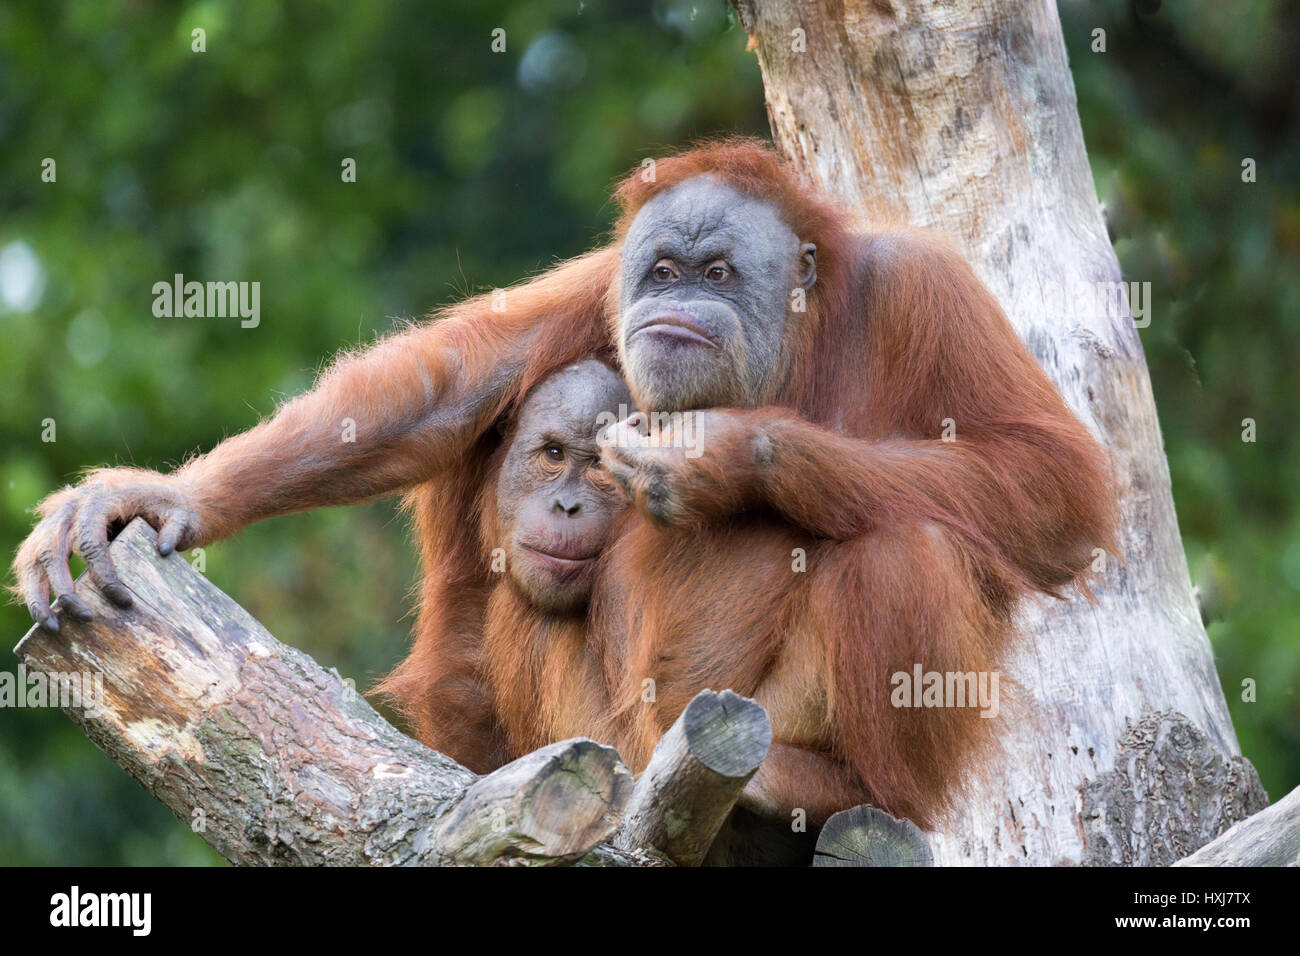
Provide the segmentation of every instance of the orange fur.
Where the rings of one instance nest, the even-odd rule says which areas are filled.
[[[1079,580],[1094,547],[1109,547],[1113,507],[1104,454],[1068,409],[967,263],[945,243],[913,229],[852,235],[841,212],[816,197],[767,147],[729,140],[659,161],[652,184],[634,172],[615,193],[623,210],[612,244],[586,258],[579,281],[545,276],[548,308],[570,307],[582,316],[578,336],[520,314],[520,325],[478,338],[468,315],[455,338],[467,356],[467,375],[440,382],[443,391],[481,381],[499,356],[540,349],[484,409],[484,419],[501,414],[539,376],[584,350],[610,346],[619,244],[640,207],[658,192],[703,173],[776,203],[799,238],[817,243],[819,272],[804,314],[790,316],[782,374],[770,384],[763,408],[727,411],[707,454],[680,473],[696,522],[665,531],[630,511],[602,562],[585,639],[567,627],[548,637],[529,629],[527,611],[488,593],[479,512],[491,449],[463,440],[446,444],[460,456],[412,499],[427,571],[413,654],[383,686],[413,717],[423,739],[442,746],[456,702],[478,720],[474,693],[449,703],[433,691],[468,666],[477,681],[490,669],[475,650],[475,632],[486,624],[503,702],[483,740],[507,740],[510,754],[586,724],[603,729],[607,715],[629,762],[642,768],[654,744],[699,689],[727,687],[758,698],[772,715],[776,745],[752,787],[756,804],[773,813],[804,806],[814,819],[863,800],[932,826],[942,814],[957,780],[995,736],[975,708],[903,709],[890,706],[890,675],[899,670],[984,671],[996,668],[1013,635],[1009,620],[1017,598],[1031,589],[1052,594]],[[558,697],[595,699],[599,668],[614,699],[606,716]],[[553,640],[563,646],[560,671],[534,649]],[[955,421],[956,441],[940,441],[942,422]],[[795,549],[806,552],[807,570],[792,570]],[[645,679],[654,681],[654,702],[645,701]]]
[[[778,743],[796,742],[829,760],[821,773],[810,770],[806,751],[773,750],[757,782],[772,810],[805,807],[814,818],[863,800],[931,826],[942,814],[961,775],[994,740],[994,724],[973,708],[906,709],[889,705],[890,675],[920,663],[925,671],[987,672],[996,668],[1013,634],[1009,620],[1016,598],[1029,589],[1056,594],[1085,570],[1094,547],[1110,547],[1113,507],[1104,453],[1069,410],[968,264],[945,243],[919,230],[893,229],[869,236],[850,236],[838,211],[816,199],[771,153],[748,144],[727,143],[657,163],[655,183],[631,176],[617,192],[624,205],[619,236],[650,197],[700,173],[713,173],[740,191],[772,199],[800,238],[818,244],[818,279],[792,331],[785,377],[771,388],[770,407],[729,413],[699,460],[680,464],[686,512],[702,517],[686,530],[662,531],[643,521],[618,542],[611,564],[616,580],[596,589],[595,630],[627,648],[623,690],[615,696],[632,764],[643,766],[655,741],[698,689],[728,686],[768,704]],[[820,649],[821,681],[807,679],[808,646]],[[792,551],[807,552],[807,571],[791,572]],[[651,705],[643,700],[645,678],[653,679],[659,698]],[[956,422],[956,441],[939,440],[945,418]]]

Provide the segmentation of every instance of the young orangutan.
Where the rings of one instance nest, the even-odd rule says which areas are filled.
[[[451,629],[459,626],[461,641],[443,642],[420,655],[420,646],[377,690],[402,707],[413,689],[422,700],[438,701],[440,720],[419,728],[423,741],[481,772],[551,742],[581,735],[614,744],[610,702],[601,655],[587,639],[586,611],[599,560],[627,500],[602,467],[595,437],[603,426],[626,415],[632,401],[619,374],[599,359],[587,359],[548,376],[528,393],[483,474],[476,507],[484,555],[494,573],[488,594],[449,588],[441,594],[443,606],[423,609],[432,616],[445,615]],[[455,709],[467,698],[476,702],[471,715]],[[483,686],[468,696],[464,691],[476,680]]]

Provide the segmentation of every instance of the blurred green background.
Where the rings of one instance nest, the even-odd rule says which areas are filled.
[[[31,526],[30,507],[86,465],[121,462],[161,468],[252,424],[306,386],[328,355],[466,293],[507,284],[593,244],[611,224],[610,182],[644,157],[718,131],[768,135],[759,70],[723,1],[339,2],[51,3],[7,0],[0,8],[0,466],[0,542],[7,559]],[[1274,799],[1300,784],[1300,475],[1293,382],[1300,352],[1300,216],[1296,73],[1286,51],[1300,48],[1295,2],[1061,3],[1086,142],[1126,276],[1154,282],[1153,322],[1144,332],[1189,563],[1205,600],[1218,666],[1241,743]],[[208,550],[207,574],[278,636],[367,687],[404,654],[415,565],[406,531],[389,502],[273,520]],[[219,859],[57,712],[0,710],[0,863],[216,863]],[[151,286],[180,272],[193,279],[258,279],[262,288],[260,328],[242,330],[237,319],[154,319]],[[27,628],[26,612],[13,604],[0,608],[3,657]],[[1241,158],[1257,160],[1258,182],[1241,183]],[[1241,442],[1242,418],[1258,421],[1258,443]],[[57,160],[57,183],[40,181],[43,158]],[[340,181],[343,158],[356,158],[357,182]],[[57,421],[57,443],[40,442],[44,418]],[[490,52],[491,30],[506,29],[506,52]],[[1245,677],[1258,681],[1258,702],[1240,700]],[[1092,53],[1092,29],[1106,29],[1107,52]],[[206,53],[191,52],[193,28],[206,30]]]

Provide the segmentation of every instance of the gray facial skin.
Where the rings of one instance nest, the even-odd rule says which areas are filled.
[[[774,204],[741,193],[708,175],[690,179],[654,197],[639,211],[628,232],[622,253],[618,347],[630,389],[640,408],[647,411],[678,411],[715,406],[755,406],[783,373],[782,356],[791,291],[797,286],[811,287],[816,277],[815,246],[802,242],[784,222]]]
[[[528,395],[512,434],[498,479],[497,504],[500,525],[509,535],[507,568],[515,584],[533,605],[552,612],[572,611],[584,605],[590,594],[596,559],[607,542],[613,519],[627,502],[602,469],[595,436],[605,424],[627,415],[633,409],[629,392],[618,374],[598,360],[587,360],[568,367],[544,380]]]

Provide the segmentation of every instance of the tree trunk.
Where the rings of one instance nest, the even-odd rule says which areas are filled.
[[[1201,733],[1188,734],[1179,761],[1224,763],[1224,778],[1240,779],[1241,799],[1225,800],[1211,788],[1192,788],[1184,816],[1162,811],[1177,840],[1147,840],[1143,861],[1167,864],[1215,835],[1203,831],[1208,818],[1221,830],[1266,802],[1256,776],[1240,753],[1191,587],[1173,508],[1168,470],[1141,344],[1126,301],[1113,311],[1081,298],[1080,289],[1111,294],[1121,277],[1089,171],[1056,5],[1022,0],[972,0],[960,3],[833,0],[734,0],[762,70],[771,125],[778,148],[828,194],[854,210],[864,228],[899,221],[935,228],[962,248],[1072,407],[1111,450],[1121,502],[1120,554],[1108,557],[1096,603],[1027,600],[1018,620],[1026,639],[1007,668],[1023,690],[1023,714],[1005,726],[1005,757],[971,788],[950,821],[930,837],[936,863],[1119,863],[1115,842],[1093,838],[1086,821],[1106,820],[1108,833],[1142,828],[1152,795],[1125,777],[1126,800],[1099,803],[1115,796],[1114,768],[1122,736],[1156,711],[1184,715]]]

